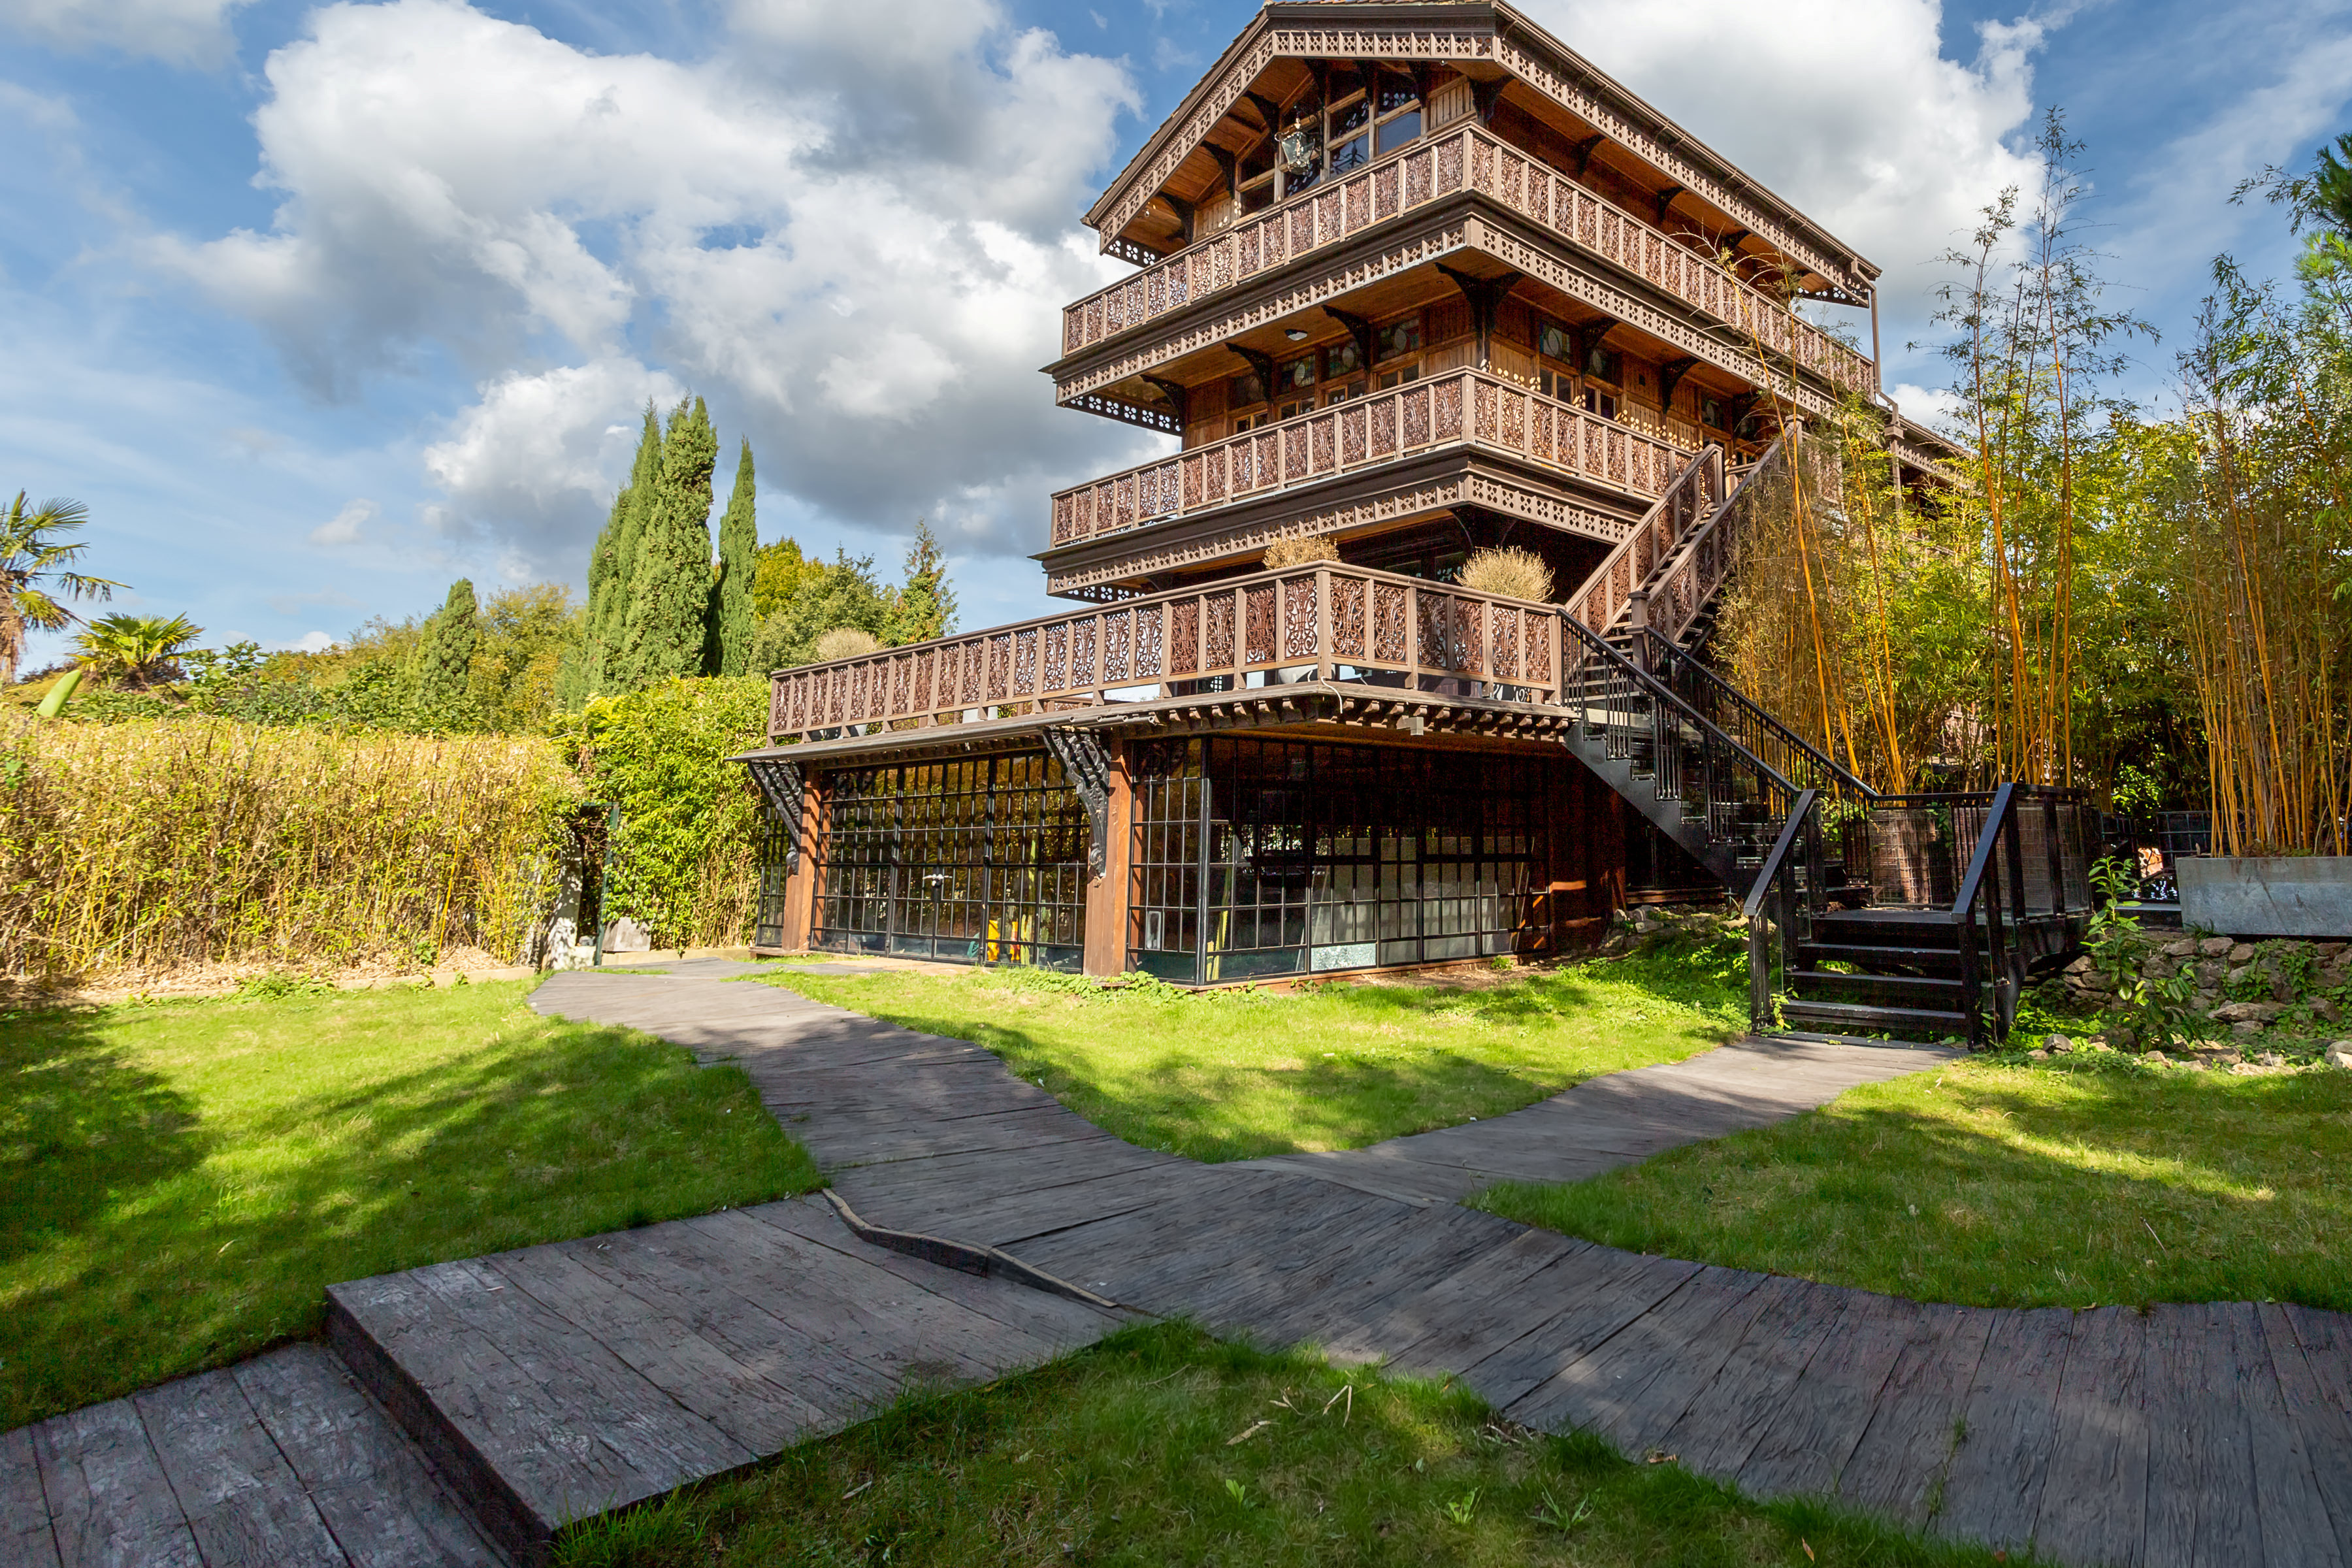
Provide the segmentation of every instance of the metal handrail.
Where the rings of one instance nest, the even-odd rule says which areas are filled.
[[[1760,1031],[1771,1024],[1769,951],[1761,913],[1768,893],[1787,875],[1794,847],[1818,806],[1821,791],[1809,787],[1797,797],[1742,906],[1748,939],[1751,1027]],[[1785,896],[1780,924],[1785,931],[1790,914]]]
[[[1655,701],[1670,709],[1706,736],[1730,749],[1790,797],[1799,794],[1799,786],[1722,730],[1690,703],[1631,660],[1624,654],[1571,616],[1562,616],[1559,621],[1590,654],[1593,654]],[[1570,677],[1565,658],[1559,700],[1565,705]]]
[[[1843,793],[1875,803],[1884,797],[1858,777],[1803,739],[1698,659],[1653,630],[1643,626],[1644,646],[1653,655],[1662,652],[1677,671],[1690,673],[1758,724],[1835,781]]]

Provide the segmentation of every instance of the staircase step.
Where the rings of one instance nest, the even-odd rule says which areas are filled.
[[[1785,997],[1780,1005],[1782,1017],[1790,1023],[1820,1025],[1850,1030],[1871,1029],[1935,1034],[1940,1036],[1966,1036],[1968,1017],[1959,1012],[1822,1002]]]
[[[1804,1001],[1955,1011],[1963,994],[1959,979],[1950,977],[1891,975],[1803,970],[1787,976],[1790,992]]]
[[[1961,928],[1954,924],[1945,910],[1864,910],[1828,911],[1812,917],[1813,941],[1833,945],[1852,947],[1881,947],[1958,951]]]
[[[1957,973],[1961,959],[1958,947],[1946,948],[1899,947],[1815,942],[1798,943],[1799,959],[1809,968],[1817,968],[1824,962],[1843,962],[1864,965],[1894,965]]]

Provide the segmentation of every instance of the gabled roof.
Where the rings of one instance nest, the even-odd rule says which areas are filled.
[[[1881,269],[1629,90],[1500,0],[1270,0],[1088,210],[1085,221],[1100,231],[1106,249],[1272,62],[1284,58],[1422,61],[1512,76],[1602,133],[1613,144],[1837,286],[1863,296]]]

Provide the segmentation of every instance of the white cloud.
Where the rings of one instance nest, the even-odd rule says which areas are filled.
[[[291,642],[278,643],[268,645],[268,651],[298,651],[309,653],[324,652],[337,646],[338,640],[325,631],[313,628]]]
[[[359,542],[362,536],[362,529],[376,517],[379,509],[374,501],[365,499],[355,499],[342,507],[331,520],[311,530],[308,537],[312,544],[330,547],[347,546]]]
[[[1135,92],[1123,68],[1013,26],[994,0],[740,0],[709,63],[592,55],[449,0],[325,6],[266,67],[271,94],[257,115],[265,184],[282,195],[269,231],[153,242],[151,255],[268,331],[315,392],[347,398],[372,377],[443,352],[475,368],[479,395],[425,459],[449,499],[425,524],[446,537],[483,536],[547,568],[577,564],[634,445],[636,406],[688,386],[709,398],[725,445],[751,434],[765,486],[853,526],[903,531],[919,511],[967,532],[982,550],[1028,552],[1041,543],[1045,489],[1133,460],[1139,433],[1055,408],[1037,368],[1056,352],[1060,306],[1120,272],[1073,229]]]
[[[448,506],[430,509],[425,526],[443,537],[464,538],[478,531],[494,532],[551,554],[587,519],[600,525],[616,476],[625,471],[637,443],[641,424],[635,416],[649,399],[667,411],[683,394],[674,378],[627,358],[614,358],[534,374],[511,373],[483,386],[478,402],[457,420],[448,437],[425,449],[425,471],[450,498]]]
[[[233,46],[229,14],[248,0],[7,0],[0,5],[0,21],[42,43],[68,49],[103,47],[184,65],[212,66],[226,60]]]
[[[1979,210],[2009,184],[2028,184],[2029,167],[2008,142],[2033,114],[2031,63],[2047,24],[2034,20],[1985,24],[1974,47],[1944,37],[1938,0],[1794,0],[1764,8],[1732,0],[1696,0],[1666,6],[1645,0],[1530,0],[1525,8],[1540,23],[1882,268],[1887,359],[1898,358],[1905,331],[1925,322],[1939,275],[1934,258],[1964,238]],[[1967,65],[1944,57],[1948,46],[1974,56]]]

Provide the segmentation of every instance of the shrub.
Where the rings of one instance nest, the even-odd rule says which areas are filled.
[[[1322,534],[1279,539],[1266,548],[1263,561],[1264,568],[1270,570],[1284,569],[1324,562],[1338,562],[1340,558],[1335,535]]]
[[[1547,604],[1554,597],[1553,574],[1538,555],[1528,550],[1513,547],[1480,549],[1470,555],[1458,574],[1458,583],[1471,591]]]
[[[862,657],[879,651],[884,646],[879,637],[869,632],[854,626],[838,626],[824,632],[815,638],[813,647],[813,662],[823,663]]]
[[[578,788],[546,740],[509,737],[440,738],[253,724],[186,713],[173,719],[65,724],[0,716],[0,948],[14,973],[46,975],[256,959],[284,966],[432,957],[450,947],[476,947],[511,961],[525,959],[552,898],[552,879]]]

